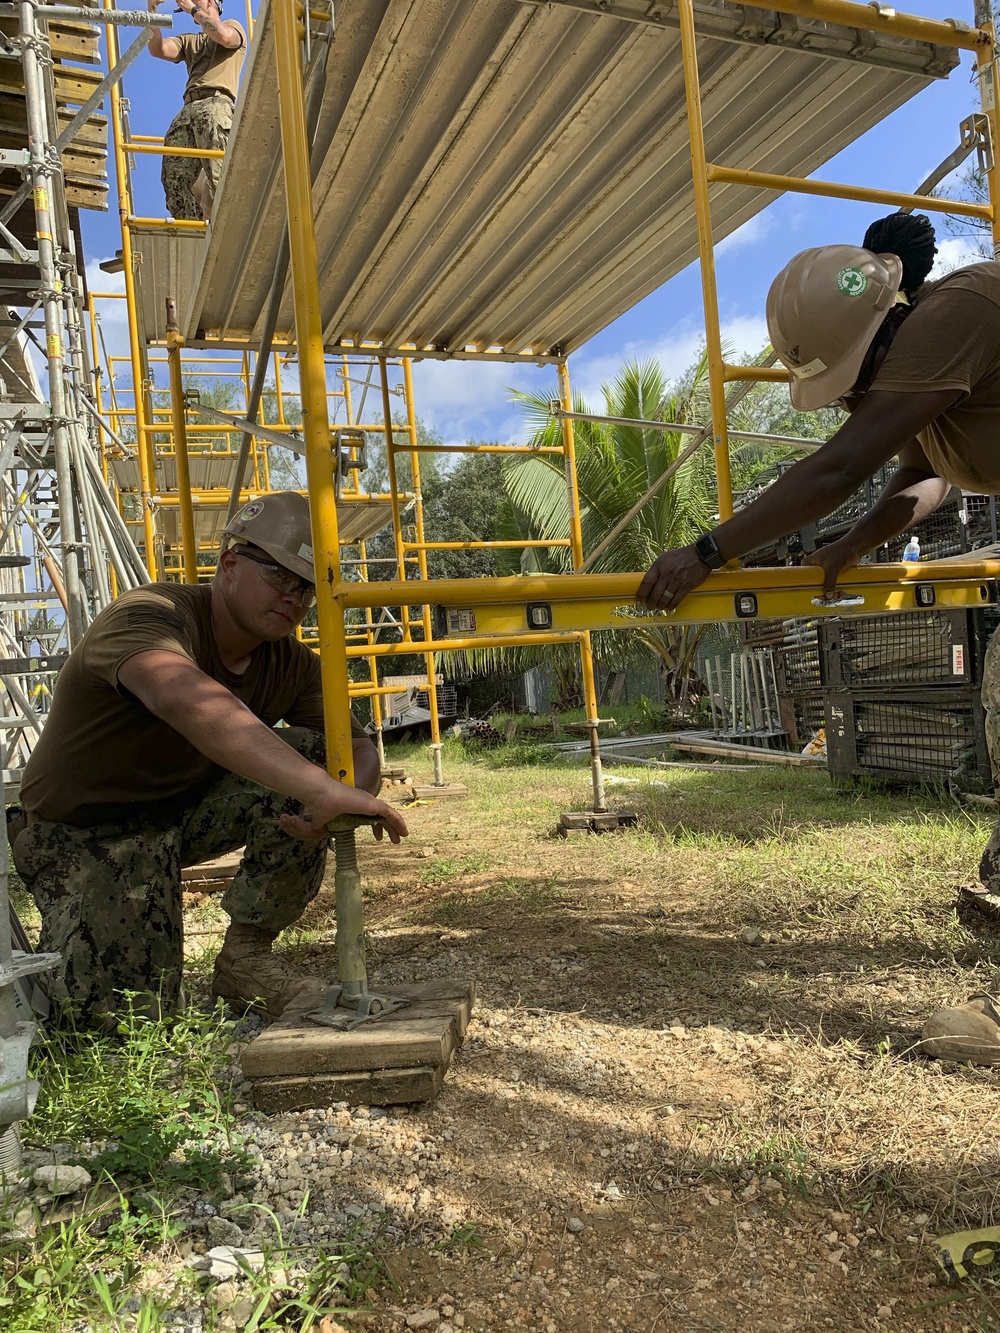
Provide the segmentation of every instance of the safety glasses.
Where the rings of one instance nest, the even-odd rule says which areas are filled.
[[[298,594],[303,606],[309,608],[316,603],[316,591],[314,585],[276,563],[243,550],[235,550],[234,554],[255,563],[260,567],[262,579],[271,587],[284,594]]]

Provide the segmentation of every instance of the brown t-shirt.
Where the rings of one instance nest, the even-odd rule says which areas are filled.
[[[899,392],[958,390],[963,395],[958,402],[919,433],[918,438],[931,465],[941,477],[968,491],[1000,494],[1000,262],[988,261],[957,270],[923,289],[912,313],[906,318],[874,380],[872,389]]]
[[[203,32],[179,34],[171,38],[180,46],[180,55],[174,63],[184,62],[189,73],[185,93],[222,91],[236,101],[240,73],[246,52],[246,37],[244,29],[237,21],[224,19],[223,22],[239,31],[242,41],[239,47],[230,49],[223,46]]]
[[[227,670],[219,657],[211,621],[211,587],[161,582],[125,593],[100,614],[66,662],[58,679],[49,718],[26,766],[20,800],[30,814],[83,827],[168,814],[172,800],[178,808],[209,786],[223,772],[179,733],[149,711],[117,679],[122,665],[137,653],[154,649],[179,653],[229,690],[269,727],[281,722],[323,731],[322,688],[318,656],[292,636],[256,647],[247,670],[238,677]],[[365,734],[352,715],[352,733]]]

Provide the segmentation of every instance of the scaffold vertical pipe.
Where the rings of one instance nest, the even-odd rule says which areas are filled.
[[[397,566],[397,577],[402,582],[406,580],[405,548],[403,544],[402,519],[399,497],[398,477],[395,458],[396,454],[388,382],[388,363],[385,357],[379,357],[378,362],[380,374],[384,430],[386,441],[387,467]],[[404,639],[410,639],[409,605],[401,605],[401,622]]]
[[[599,735],[599,713],[591,638],[589,631],[582,634],[579,641],[586,717],[590,746],[594,812],[603,814],[607,809]],[[574,424],[571,415],[561,419],[568,504],[571,547],[574,571],[579,570],[584,562],[584,555],[576,465]],[[571,414],[573,410],[572,395],[568,366],[562,360],[558,366],[559,397],[563,412]]]
[[[175,303],[172,298],[167,298],[167,352],[172,418],[172,430],[177,478],[179,522],[181,533],[182,561],[182,581],[189,584],[198,583],[198,561],[194,522],[181,355],[184,341],[177,328]]]
[[[49,395],[53,428],[53,444],[58,491],[57,501],[62,547],[62,568],[66,599],[66,612],[70,646],[75,646],[85,632],[85,618],[74,507],[64,357],[61,282],[57,273],[50,204],[52,174],[47,148],[50,141],[38,49],[39,39],[33,3],[21,3],[20,8],[24,84],[39,273],[45,327]]]
[[[279,109],[303,427],[314,555],[317,572],[317,611],[328,771],[346,784],[354,781],[348,674],[344,614],[335,597],[341,578],[338,526],[328,412],[326,370],[319,303],[319,285],[308,140],[300,49],[301,35],[300,10],[294,0],[276,0],[273,8]],[[346,998],[367,993],[360,877],[357,872],[353,834],[337,834],[335,841],[339,977]]]
[[[415,518],[418,564],[421,580],[429,579],[423,517],[419,453],[415,450],[418,442],[413,392],[412,360],[405,356],[402,360],[407,427],[411,448],[410,457],[413,489],[415,496]],[[433,786],[444,786],[442,748],[434,653],[428,653],[425,658],[427,674],[433,768]],[[430,605],[422,606],[423,633],[426,641],[433,640]]]
[[[727,420],[725,370],[722,348],[714,257],[714,248],[707,175],[707,166],[697,53],[693,0],[677,0],[680,29],[685,90],[706,332],[706,340],[719,511],[722,521],[733,517],[733,502]]]
[[[976,26],[989,33],[991,39],[988,45],[980,45],[976,52],[978,78],[982,111],[986,115],[990,130],[990,153],[985,174],[989,198],[993,212],[991,220],[991,236],[994,259],[1000,259],[1000,166],[996,158],[1000,151],[1000,112],[996,102],[1000,94],[1000,67],[997,60],[997,43],[995,19],[991,0],[976,0],[975,11]]]
[[[384,744],[382,712],[379,694],[378,659],[373,655],[368,657],[370,680],[373,693],[371,694],[372,722],[374,729],[375,742],[381,771],[385,770],[386,766]],[[367,543],[362,540],[359,544],[359,554],[361,562],[359,568],[361,581],[369,581],[367,558]],[[374,641],[375,628],[371,608],[365,608],[366,643],[370,646]],[[348,421],[353,424],[350,401],[348,395]]]
[[[135,280],[134,258],[129,220],[131,213],[130,182],[122,132],[122,98],[120,86],[117,82],[110,90],[111,127],[114,150],[122,236],[123,271],[128,318],[130,358],[132,375],[136,445],[140,478],[140,497],[144,535],[144,561],[151,581],[159,578],[152,504],[155,482],[154,444],[151,434],[145,429],[147,422],[145,394],[148,374],[143,348],[139,337],[138,302]],[[109,68],[114,68],[119,58],[117,30],[109,23],[107,33]],[[113,0],[104,0],[104,9],[113,9]]]

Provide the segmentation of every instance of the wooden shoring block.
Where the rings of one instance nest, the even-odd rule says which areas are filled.
[[[91,69],[75,66],[57,64],[52,67],[56,103],[63,106],[70,104],[76,106],[82,105],[96,89],[105,76],[100,69]]]
[[[68,180],[65,182],[66,200],[70,206],[100,211],[106,211],[108,207],[108,186],[99,187],[95,185],[87,186]]]
[[[97,26],[83,22],[56,20],[49,23],[50,44],[53,55],[59,58],[97,64],[100,59],[99,35]]]
[[[447,1064],[430,1067],[351,1074],[332,1074],[266,1079],[254,1081],[252,1097],[255,1108],[268,1113],[287,1112],[334,1105],[342,1101],[352,1105],[399,1105],[432,1101],[439,1095],[447,1068]]]
[[[468,788],[464,784],[456,783],[446,783],[439,786],[432,784],[412,784],[412,794],[414,800],[421,800],[451,798],[464,798],[468,796]]]
[[[437,1095],[454,1050],[461,1043],[471,1016],[474,994],[473,983],[444,980],[394,985],[387,992],[410,1001],[407,1007],[348,1031],[341,1031],[300,1019],[278,1020],[247,1046],[240,1057],[244,1076],[253,1083],[253,1102],[260,1109],[291,1109],[290,1099],[298,1105],[327,1105],[337,1102],[388,1104],[427,1100]]]
[[[636,812],[628,810],[614,810],[600,813],[591,811],[573,812],[564,812],[560,816],[556,831],[558,835],[564,838],[584,834],[613,832],[624,828],[635,827],[638,823],[638,816]]]
[[[101,113],[94,113],[77,131],[72,141],[74,147],[86,146],[91,149],[107,151],[108,133],[107,116]],[[60,132],[70,123],[74,112],[64,108],[57,108],[58,127]]]
[[[243,852],[238,851],[233,853],[229,853],[199,865],[184,868],[181,873],[182,886],[189,889],[199,889],[205,884],[221,881],[230,882],[238,871]]]

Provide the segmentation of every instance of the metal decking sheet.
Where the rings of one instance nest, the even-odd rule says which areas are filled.
[[[540,5],[512,0],[337,0],[336,31],[314,152],[316,221],[324,340],[329,348],[364,338],[391,350],[410,345],[448,355],[491,348],[503,355],[569,353],[697,257],[679,34],[670,28],[588,13],[563,3]],[[699,48],[708,155],[722,165],[806,176],[929,83],[953,69],[957,52],[800,19],[765,19],[739,5],[697,4],[705,29]],[[249,55],[214,220],[189,277],[173,256],[182,328],[189,342],[256,342],[285,218],[272,23],[264,0]],[[776,197],[744,186],[712,186],[714,233],[721,240]],[[161,292],[142,305],[147,339],[164,336]],[[278,321],[278,339],[294,338],[290,288],[287,283]]]

